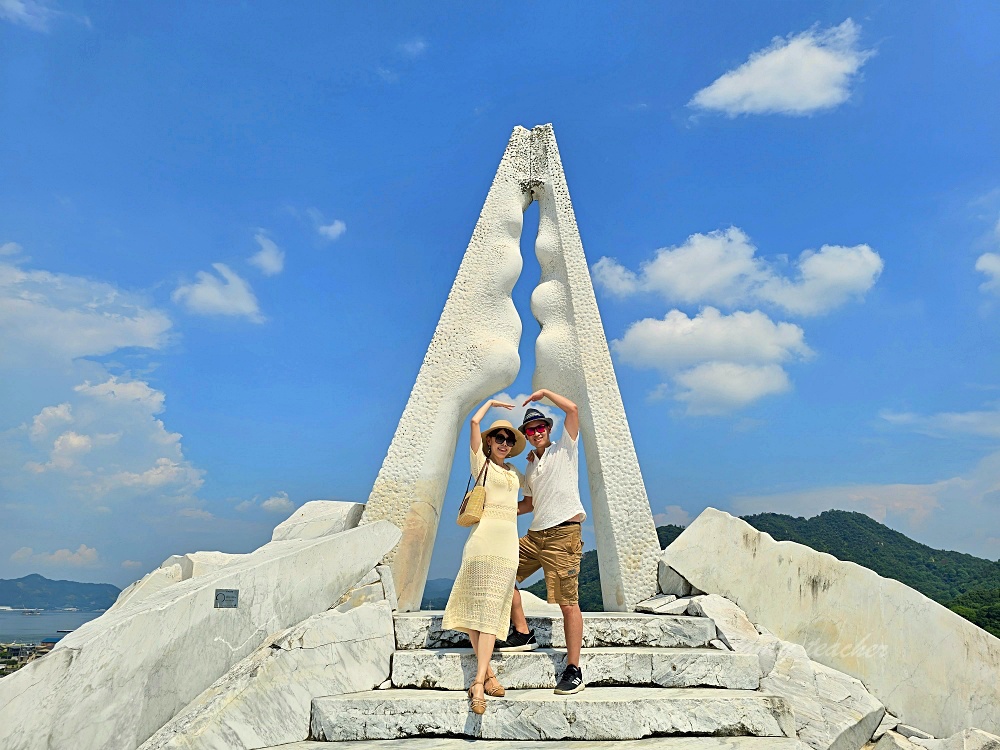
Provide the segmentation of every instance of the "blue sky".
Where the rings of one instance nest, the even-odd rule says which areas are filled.
[[[927,544],[1000,559],[1000,184],[999,11],[995,3],[759,3],[586,5],[349,4],[125,4],[0,0],[0,576],[43,575],[126,584],[173,554],[198,549],[251,550],[293,509],[312,498],[366,500],[513,126],[553,122],[653,511],[659,520],[686,523],[708,504],[736,513],[771,511],[809,516],[832,507],[862,511]],[[509,395],[529,391],[537,329],[527,304],[539,273],[533,250],[538,208],[531,207],[521,241],[526,264],[514,295],[524,323],[521,372]],[[466,479],[458,460],[430,574],[454,575],[465,533],[449,522]]]

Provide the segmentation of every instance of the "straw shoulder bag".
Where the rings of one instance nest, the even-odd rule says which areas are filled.
[[[485,503],[486,491],[485,485],[489,459],[487,458],[474,486],[469,490],[472,479],[471,474],[459,512],[457,520],[458,526],[469,527],[479,523],[482,517]]]

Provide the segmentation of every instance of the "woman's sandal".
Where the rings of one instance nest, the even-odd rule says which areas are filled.
[[[505,697],[505,689],[491,669],[491,671],[487,676],[484,686],[484,692],[492,697]],[[487,689],[486,685],[492,682],[494,684]]]
[[[476,681],[469,689],[468,693],[470,701],[470,705],[472,712],[478,715],[481,715],[485,713],[486,705],[485,699],[475,698],[473,695],[473,690],[476,685],[484,686],[484,682]]]

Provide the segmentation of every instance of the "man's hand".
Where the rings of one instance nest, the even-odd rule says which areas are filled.
[[[578,408],[576,404],[569,399],[553,392],[547,389],[539,389],[532,394],[524,403],[525,407],[528,403],[540,401],[544,398],[548,398],[555,406],[565,412],[566,416],[564,424],[564,429],[574,441],[577,439],[579,431],[579,423]]]

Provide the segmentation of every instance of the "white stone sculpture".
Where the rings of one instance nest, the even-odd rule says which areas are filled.
[[[400,543],[384,560],[392,568],[401,610],[409,612],[419,609],[462,421],[476,404],[512,383],[520,367],[518,348],[522,326],[510,294],[523,266],[519,244],[524,210],[530,203],[530,193],[522,184],[527,178],[531,141],[529,132],[517,127],[507,146],[398,426],[368,500],[361,523],[389,520],[403,532]]]
[[[139,750],[253,750],[303,740],[309,725],[311,700],[315,697],[370,690],[384,682],[390,674],[390,662],[395,646],[390,605],[384,601],[364,604],[347,612],[325,611],[269,638],[255,651],[236,665],[144,743]]]
[[[753,621],[762,625],[782,639],[803,645],[812,659],[858,679],[899,719],[944,737],[974,725],[994,734],[1000,731],[1000,640],[956,614],[896,580],[883,578],[866,568],[792,542],[778,542],[731,515],[709,507],[663,552],[662,561],[697,588],[713,591],[738,604]]]
[[[288,539],[309,539],[316,538],[356,527],[359,523],[365,507],[362,503],[340,501],[316,500],[305,503],[294,511],[291,516],[276,526],[272,534],[272,542]]]
[[[292,540],[269,543],[235,563],[208,574],[177,583],[136,604],[105,613],[62,639],[50,653],[0,681],[0,745],[6,750],[133,750],[239,661],[255,650],[269,635],[326,609],[357,581],[362,578],[399,539],[399,531],[390,523],[380,523],[313,540]],[[238,608],[214,609],[216,589],[239,589]]]
[[[419,608],[456,443],[464,419],[475,404],[512,383],[519,366],[517,348],[522,327],[509,295],[522,267],[519,244],[523,212],[534,199],[540,203],[540,224],[535,248],[542,270],[542,280],[532,294],[532,310],[542,329],[536,344],[535,385],[563,393],[579,405],[599,558],[605,611],[630,611],[636,603],[656,593],[656,566],[660,550],[654,524],[621,399],[552,128],[546,124],[530,130],[515,128],[493,183],[412,392],[369,499],[362,522],[389,519],[404,532],[400,545],[385,561],[392,566],[403,612]]]

